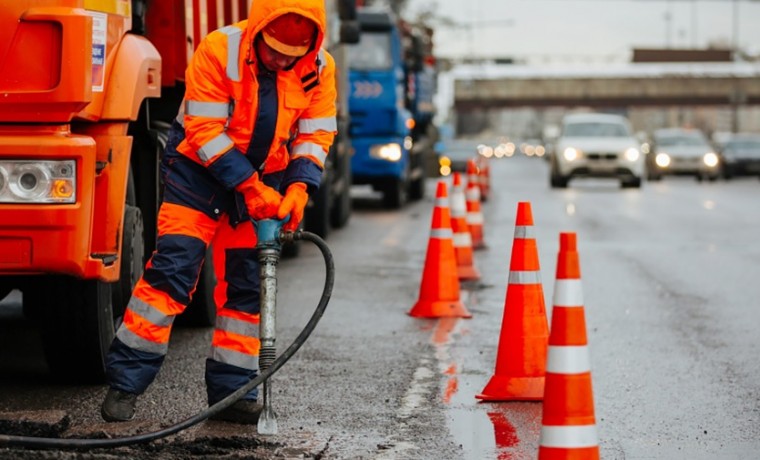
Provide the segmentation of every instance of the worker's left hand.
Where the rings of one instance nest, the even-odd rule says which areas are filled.
[[[288,187],[285,195],[278,209],[278,218],[283,219],[290,214],[290,220],[282,226],[284,231],[295,231],[298,227],[303,217],[305,207],[308,201],[308,197],[307,188],[305,184],[301,182],[295,182]]]

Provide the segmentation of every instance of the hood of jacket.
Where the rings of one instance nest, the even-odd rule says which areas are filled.
[[[316,54],[319,50],[323,42],[326,31],[326,14],[324,4],[324,0],[252,0],[250,8],[247,27],[248,35],[253,41],[267,23],[286,13],[295,13],[310,19],[317,25],[318,33],[316,39],[308,53],[299,59],[299,62],[307,61],[312,63],[316,58]]]

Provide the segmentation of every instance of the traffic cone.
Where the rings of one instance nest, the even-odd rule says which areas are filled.
[[[549,341],[547,367],[541,431],[539,445],[539,459],[549,460],[562,459],[584,460],[600,458],[594,410],[592,386],[578,254],[576,247],[576,233],[560,233],[560,243],[553,300],[551,331]]]
[[[453,242],[456,256],[458,277],[461,280],[475,280],[480,279],[480,274],[474,264],[472,241],[466,219],[467,219],[466,202],[460,174],[458,171],[453,174],[453,184],[451,198],[451,214],[453,234]]]
[[[434,318],[441,317],[461,317],[468,318],[472,316],[460,299],[460,287],[457,271],[455,252],[453,242],[447,187],[445,181],[440,180],[437,185],[436,197],[431,226],[431,232],[428,244],[420,291],[418,300],[408,314],[414,317]]]
[[[478,172],[478,167],[473,159],[467,161],[467,176],[468,180],[465,193],[466,199],[466,208],[467,212],[466,219],[472,239],[472,246],[474,250],[486,248],[484,237],[484,217],[481,211],[481,199]]]
[[[541,281],[538,254],[533,225],[530,202],[519,202],[510,265],[509,279],[505,302],[505,306],[495,368],[495,373],[480,394],[476,395],[478,399],[490,401],[529,400],[539,400],[543,399],[546,365],[546,356],[548,336],[548,327]]]

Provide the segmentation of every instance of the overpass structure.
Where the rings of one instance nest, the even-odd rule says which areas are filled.
[[[577,67],[533,67],[516,65],[462,66],[453,71],[454,87],[453,108],[461,116],[469,112],[491,109],[529,107],[588,107],[598,109],[667,106],[733,106],[760,105],[760,62],[711,62],[707,63],[638,63]]]

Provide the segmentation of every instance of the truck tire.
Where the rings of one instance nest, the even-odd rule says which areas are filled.
[[[412,181],[410,185],[409,198],[414,201],[424,198],[425,192],[425,176],[423,172],[423,175]]]
[[[305,230],[313,233],[324,239],[326,239],[330,229],[330,207],[331,185],[329,177],[320,186],[316,193],[311,198],[312,203],[306,207],[304,218],[304,226]]]
[[[205,259],[201,269],[197,285],[191,301],[183,313],[176,317],[175,322],[178,326],[185,327],[211,327],[215,325],[216,319],[216,308],[213,296],[217,280],[212,262],[213,258],[210,246],[207,250]]]
[[[135,285],[142,275],[144,270],[143,256],[144,252],[143,227],[142,213],[138,207],[127,204],[125,207],[120,266],[120,279],[113,286],[112,291],[113,303],[116,309],[121,311],[125,310]]]
[[[392,209],[399,209],[407,203],[408,199],[408,183],[403,179],[390,179],[385,185],[383,192],[383,202],[386,207]]]
[[[330,222],[333,228],[343,228],[348,223],[352,210],[352,201],[350,191],[350,186],[345,185],[339,195],[335,198],[335,202],[330,212]]]
[[[55,377],[64,381],[79,383],[103,383],[105,376],[105,357],[114,337],[116,326],[123,316],[123,310],[114,309],[112,298],[112,284],[106,283],[96,280],[81,280],[70,277],[58,276],[41,278],[40,283],[24,291],[23,298],[25,311],[29,311],[39,326],[44,352],[48,366]]]

